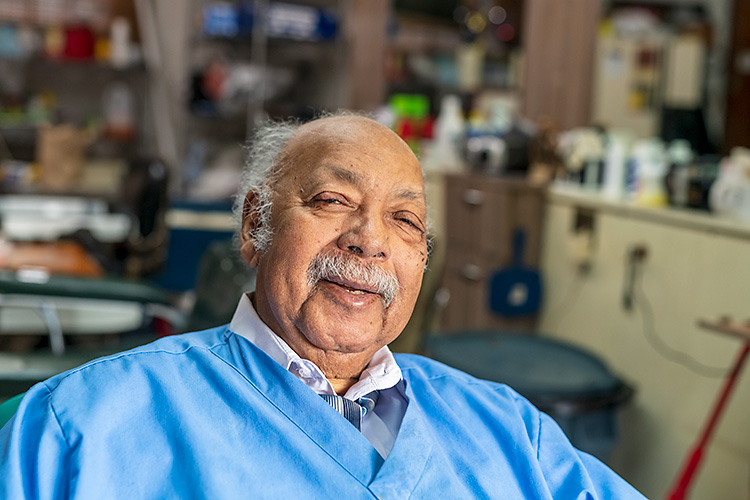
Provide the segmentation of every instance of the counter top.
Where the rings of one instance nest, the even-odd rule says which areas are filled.
[[[618,201],[609,199],[598,193],[588,192],[578,188],[559,185],[552,185],[549,190],[548,199],[550,203],[564,204],[577,206],[608,213],[623,217],[643,220],[651,222],[727,236],[745,239],[750,239],[750,221],[746,221],[718,216],[712,213],[694,209],[670,207],[651,207],[641,206],[625,201]]]

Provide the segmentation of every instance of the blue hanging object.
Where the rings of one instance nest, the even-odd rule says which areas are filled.
[[[532,316],[538,312],[541,306],[542,284],[540,273],[535,269],[524,266],[523,259],[526,241],[526,232],[519,228],[514,231],[512,260],[511,265],[494,273],[491,278],[489,292],[490,310],[499,315],[510,317]]]

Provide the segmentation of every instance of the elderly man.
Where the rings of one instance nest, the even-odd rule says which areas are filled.
[[[256,292],[241,298],[231,324],[211,330],[166,338],[149,345],[92,362],[35,386],[27,394],[14,418],[0,433],[0,498],[213,498],[363,498],[640,499],[644,498],[594,458],[573,449],[555,423],[506,386],[484,381],[418,356],[393,356],[386,346],[400,334],[411,314],[419,291],[428,250],[425,196],[419,163],[406,144],[390,130],[364,117],[335,115],[300,126],[274,125],[261,130],[251,154],[240,201],[242,258],[258,269]]]

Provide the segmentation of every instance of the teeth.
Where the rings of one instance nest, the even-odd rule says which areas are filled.
[[[366,292],[362,290],[359,290],[347,289],[348,292],[354,294],[365,294]]]

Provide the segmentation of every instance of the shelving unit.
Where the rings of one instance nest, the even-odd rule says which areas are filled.
[[[136,134],[133,140],[122,142],[113,141],[104,136],[100,138],[94,146],[93,156],[106,155],[128,158],[140,151],[153,148],[151,136],[143,126],[148,117],[147,93],[148,89],[148,76],[145,66],[138,64],[122,69],[118,69],[104,63],[93,61],[65,61],[40,58],[31,58],[26,64],[23,70],[26,83],[25,92],[32,96],[47,92],[54,92],[56,103],[56,116],[52,120],[64,123],[73,123],[82,127],[94,121],[101,119],[103,94],[110,85],[120,82],[128,86],[136,100],[135,114]]]
[[[241,147],[251,135],[255,124],[263,117],[309,119],[324,110],[353,109],[372,111],[383,102],[384,77],[381,70],[385,37],[388,2],[381,0],[298,0],[293,4],[305,8],[321,9],[336,19],[337,29],[334,37],[316,40],[273,36],[259,20],[264,16],[253,16],[253,28],[232,36],[207,34],[202,27],[202,14],[207,6],[218,4],[209,0],[192,0],[190,13],[191,27],[187,42],[191,60],[184,77],[186,90],[185,105],[187,109],[184,128],[187,181],[182,185],[189,189],[190,180],[216,163],[242,157]],[[231,72],[230,78],[245,78],[246,88],[225,102],[206,96],[212,89],[206,87],[206,76],[224,78],[223,72]],[[293,5],[283,2],[266,1],[251,3],[260,13],[276,5]],[[249,5],[239,2],[221,5]]]
[[[392,24],[388,46],[387,84],[389,93],[426,93],[435,107],[444,94],[458,94],[471,98],[480,93],[494,92],[517,93],[520,85],[523,2],[518,0],[496,1],[494,7],[502,10],[503,22],[496,25],[487,19],[486,4],[481,14],[474,12],[486,24],[479,33],[471,32],[467,27],[461,15],[472,16],[461,2],[455,2],[450,9],[449,2],[428,3],[411,0],[403,0],[394,2],[395,14]],[[465,75],[473,72],[460,61],[475,58],[475,67],[479,74],[473,83],[464,79]],[[511,38],[506,41],[499,40],[497,29],[510,29]]]
[[[0,133],[7,147],[0,150],[0,159],[27,162],[37,161],[37,146],[40,127],[46,124],[69,124],[81,129],[90,128],[94,140],[87,149],[86,160],[109,162],[127,162],[141,156],[154,156],[160,152],[161,139],[166,132],[153,121],[157,113],[151,89],[153,76],[147,64],[137,56],[149,50],[138,38],[139,26],[138,17],[151,17],[151,11],[140,13],[135,2],[147,4],[138,0],[83,1],[60,0],[55,2],[16,2],[0,8],[0,20],[11,35],[15,34],[19,45],[15,52],[7,50],[12,44],[7,37],[0,60],[0,69],[3,73],[3,83],[0,87]],[[106,127],[104,96],[115,85],[123,85],[132,100],[133,134],[110,134]],[[131,60],[115,60],[108,57],[109,25],[117,17],[127,19],[130,27]],[[86,50],[78,48],[79,54],[67,52],[74,42],[67,39],[76,30],[86,31]],[[4,185],[3,190],[36,190],[38,186]],[[50,40],[59,35],[62,39],[56,44]],[[16,85],[8,84],[14,78]],[[173,153],[167,160],[174,160]],[[59,52],[51,52],[55,46]]]

